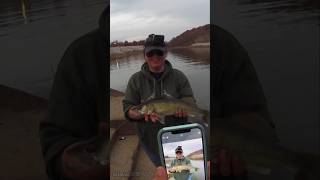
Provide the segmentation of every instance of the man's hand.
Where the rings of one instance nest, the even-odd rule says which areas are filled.
[[[225,149],[223,149],[219,151],[216,157],[216,163],[215,161],[216,166],[213,167],[218,169],[214,170],[217,172],[216,176],[233,176],[244,177],[247,175],[246,172],[245,163],[238,157],[234,154],[230,152]]]
[[[153,112],[150,114],[146,114],[142,115],[135,107],[132,107],[128,112],[128,116],[132,119],[138,120],[144,118],[145,121],[148,122],[150,121],[154,123],[160,120],[159,116],[154,112]]]
[[[156,170],[153,180],[168,180],[168,176],[165,168],[161,166],[160,166],[156,168]]]
[[[187,112],[182,109],[179,108],[179,110],[178,108],[175,114],[175,117],[178,118],[186,118],[187,116]]]
[[[145,113],[144,118],[147,123],[150,119],[151,122],[155,123],[160,120],[159,116],[154,112],[150,113],[152,114],[146,114]]]
[[[142,118],[143,117],[140,112],[135,108],[137,107],[133,107],[129,109],[128,114],[129,118],[136,120],[138,120]]]
[[[169,169],[170,174],[171,173],[175,173],[175,171],[172,167],[172,169]]]

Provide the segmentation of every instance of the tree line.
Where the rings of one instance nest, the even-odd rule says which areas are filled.
[[[135,46],[144,45],[145,41],[146,40],[134,41],[130,41],[132,42],[126,41],[120,41],[116,40],[110,43],[111,47],[126,46]]]
[[[172,47],[179,46],[189,46],[193,44],[193,43],[197,43],[210,42],[210,26],[208,23],[207,25],[196,27],[189,30],[187,30],[181,34],[175,37],[171,40],[168,43],[167,41],[168,46]],[[120,41],[116,40],[110,43],[111,47],[124,46],[139,46],[139,45],[143,46],[145,42],[145,40],[136,41],[132,41],[130,42],[126,40],[127,41]]]

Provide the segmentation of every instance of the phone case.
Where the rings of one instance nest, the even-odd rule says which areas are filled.
[[[197,128],[201,129],[203,146],[204,150],[204,158],[205,170],[205,174],[206,180],[208,179],[208,175],[207,158],[207,145],[206,139],[207,141],[205,130],[203,126],[197,123],[192,123],[194,124],[188,124],[176,126],[167,127],[163,128],[159,131],[157,136],[158,142],[159,150],[161,161],[163,167],[166,167],[165,160],[163,156],[163,153],[161,139],[161,135],[166,132],[171,132],[171,131],[188,129]]]

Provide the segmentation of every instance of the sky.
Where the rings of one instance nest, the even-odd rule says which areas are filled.
[[[161,34],[165,35],[165,40],[168,41],[189,29],[211,23],[210,22],[210,0],[110,0],[110,6],[111,10],[110,15],[110,42],[117,40],[120,41],[128,40],[126,41],[143,40],[150,34]]]
[[[202,139],[200,138],[196,139],[195,139],[178,142],[171,143],[167,143],[163,144],[163,151],[165,156],[167,155],[170,157],[175,157],[175,150],[177,147],[178,146],[182,146],[183,151],[185,156],[187,156],[191,153],[195,151],[199,150],[203,148],[202,145]]]

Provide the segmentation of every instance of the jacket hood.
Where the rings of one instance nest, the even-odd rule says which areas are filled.
[[[173,69],[171,63],[167,60],[165,60],[165,66],[164,71],[160,79],[161,80],[165,78]],[[154,79],[154,78],[151,73],[149,69],[148,65],[146,62],[142,65],[141,70],[143,74],[144,75],[148,78],[150,79]]]
[[[167,93],[166,89],[164,89],[163,81],[165,77],[169,75],[173,70],[171,63],[169,61],[165,60],[165,66],[164,71],[160,79],[158,80],[156,80],[153,76],[150,71],[147,63],[146,62],[142,65],[141,70],[142,74],[147,78],[151,80],[152,80],[153,84],[153,88],[152,93],[146,100],[148,100],[153,99],[157,97],[156,88],[156,81],[160,82],[160,88],[159,93],[160,91],[160,96],[166,96],[170,97],[173,96]]]

